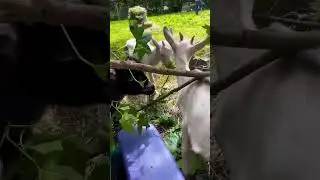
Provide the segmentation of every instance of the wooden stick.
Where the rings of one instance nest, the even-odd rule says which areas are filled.
[[[140,71],[150,72],[158,74],[170,75],[181,76],[194,77],[198,77],[198,78],[210,76],[210,72],[205,72],[187,71],[180,71],[172,69],[156,68],[152,66],[144,64],[131,62],[132,61],[121,61],[123,62],[116,60],[110,60],[110,68],[121,69],[142,70]]]

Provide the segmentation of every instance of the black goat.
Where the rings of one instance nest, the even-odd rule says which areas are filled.
[[[110,74],[111,80],[104,81],[95,73],[94,68],[80,60],[70,45],[61,27],[55,27],[40,23],[28,25],[20,24],[12,25],[4,24],[0,25],[0,39],[6,40],[0,43],[0,64],[9,66],[0,66],[1,70],[8,70],[1,74],[2,84],[0,84],[0,133],[2,133],[8,122],[12,124],[31,124],[37,122],[41,117],[46,107],[50,104],[73,106],[82,106],[100,103],[109,103],[113,100],[117,100],[125,95],[150,94],[154,93],[154,86],[150,84],[146,75],[141,71],[117,70],[115,74]],[[102,64],[106,63],[108,59],[109,43],[109,36],[105,32],[101,32],[80,28],[73,27],[66,29],[77,49],[84,58],[95,64]],[[12,158],[17,157],[18,150],[14,147],[9,142],[5,142],[0,148],[0,155],[3,161],[5,167]],[[18,140],[21,129],[14,128],[9,135],[14,141]],[[143,87],[132,79],[132,74],[138,81],[144,81]]]

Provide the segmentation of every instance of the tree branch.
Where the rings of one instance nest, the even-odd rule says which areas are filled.
[[[63,24],[67,26],[73,26],[84,27],[97,30],[107,30],[109,13],[108,7],[104,7],[95,5],[75,4],[46,0],[0,0],[0,22],[42,22],[53,25],[58,25]]]
[[[299,21],[286,18],[282,18],[274,16],[257,15],[254,15],[254,18],[260,21],[262,20],[270,22],[274,22],[275,21],[283,23],[293,24],[299,27],[318,28],[320,28],[320,23],[318,23],[310,21]]]
[[[174,93],[179,91],[192,83],[198,80],[202,80],[208,83],[210,83],[205,80],[206,79],[200,78],[192,78],[192,79],[188,81],[182,85],[178,87],[173,89],[169,92],[168,93],[157,98],[157,99],[152,101],[138,110],[139,111],[141,111],[146,109],[150,107],[163,100]]]
[[[223,90],[229,87],[240,80],[251,74],[262,67],[263,67],[270,63],[279,58],[279,54],[276,53],[272,51],[268,51],[259,57],[254,59],[234,70],[231,74],[224,78],[211,83],[210,88],[210,93],[213,97],[219,93]]]
[[[223,29],[217,30],[219,29],[212,28],[211,35],[212,36],[211,41],[212,44],[220,46],[239,47],[245,48],[260,49],[268,49],[279,50],[294,49],[299,50],[301,49],[312,48],[320,45],[320,35],[319,31],[317,32],[282,32],[263,30],[243,30],[243,31]]]
[[[152,66],[139,63],[129,62],[123,61],[123,62],[116,60],[110,60],[110,68],[121,69],[127,69],[138,70],[160,74],[169,75],[181,76],[194,77],[198,77],[198,78],[210,76],[210,72],[204,72],[186,71],[180,71],[171,69],[157,68],[156,68]]]

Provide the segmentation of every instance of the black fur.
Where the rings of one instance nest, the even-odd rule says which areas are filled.
[[[131,74],[128,70],[116,70],[115,79],[104,81],[96,74],[93,68],[82,61],[78,58],[67,39],[60,26],[55,27],[43,24],[39,24],[25,25],[19,24],[14,26],[16,31],[16,38],[11,38],[8,42],[1,43],[0,48],[10,48],[6,51],[0,51],[0,64],[10,64],[10,69],[6,75],[11,75],[1,77],[2,83],[0,86],[0,133],[2,133],[6,125],[9,121],[13,124],[31,124],[37,122],[43,113],[47,105],[52,104],[74,106],[81,106],[102,103],[109,103],[113,100],[117,100],[125,95],[149,94],[154,92],[154,86],[150,84],[146,75],[141,71],[131,71],[134,76],[137,80],[144,81],[144,86],[140,86],[139,83],[130,80]],[[83,57],[92,63],[97,64],[105,64],[109,58],[109,35],[104,32],[92,31],[85,28],[66,28],[66,29],[79,52]],[[0,155],[3,159],[3,163],[5,167],[12,157],[16,157],[18,152],[10,143],[5,142],[0,150]],[[17,130],[9,135],[15,142],[19,138],[20,130]],[[10,50],[17,52],[17,57],[13,57]],[[0,38],[5,38],[6,34],[1,34],[0,28]],[[0,70],[7,69],[3,65]],[[7,36],[12,32],[7,31]],[[114,76],[107,71],[110,76]]]

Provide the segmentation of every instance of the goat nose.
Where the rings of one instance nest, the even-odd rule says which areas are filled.
[[[153,84],[149,84],[144,87],[144,88],[146,92],[147,95],[150,95],[154,93],[155,91],[155,86]]]

